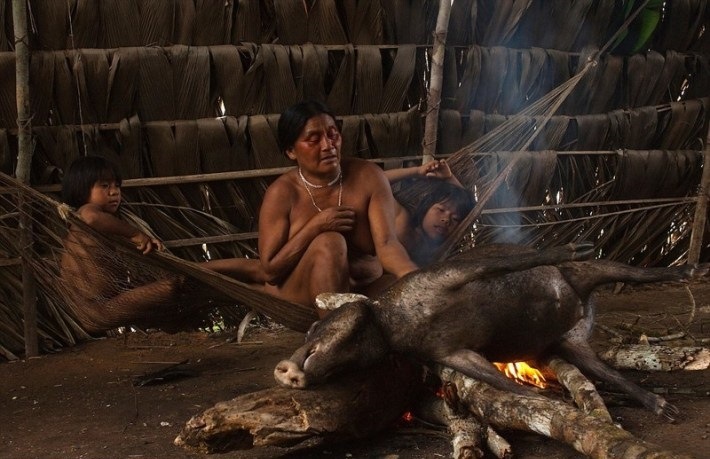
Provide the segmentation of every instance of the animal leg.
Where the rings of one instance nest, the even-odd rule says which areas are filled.
[[[489,361],[481,355],[468,349],[462,349],[437,360],[438,363],[451,368],[471,377],[489,384],[498,389],[512,392],[523,395],[536,395],[533,391],[521,385],[514,382],[505,376]]]
[[[616,282],[640,283],[663,282],[677,282],[708,275],[709,264],[675,266],[675,267],[641,268],[606,260],[595,260],[583,262],[563,263],[557,266],[560,271],[579,295],[584,298],[596,287],[605,284]]]
[[[440,287],[456,289],[474,280],[507,272],[520,271],[542,265],[556,265],[560,263],[588,259],[593,253],[593,244],[584,243],[572,243],[539,251],[523,252],[514,256],[498,257],[486,257],[479,259],[458,260],[454,259],[438,265],[431,269],[432,278],[436,278]]]
[[[669,403],[665,399],[642,388],[627,379],[623,375],[600,360],[591,348],[586,340],[565,339],[555,347],[555,352],[570,363],[578,367],[581,371],[598,379],[615,385],[623,391],[638,401],[644,406],[658,415],[662,415],[670,421],[674,421],[675,416],[679,413],[678,408]]]

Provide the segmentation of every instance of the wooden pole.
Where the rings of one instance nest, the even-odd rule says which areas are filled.
[[[434,38],[430,78],[430,85],[427,98],[427,110],[425,120],[425,127],[423,143],[423,163],[426,163],[434,159],[434,154],[436,151],[439,111],[441,98],[441,90],[443,83],[445,47],[451,7],[451,2],[448,0],[440,0],[437,20]]]
[[[32,155],[29,78],[29,62],[30,58],[26,0],[12,0],[15,52],[17,117],[18,131],[18,158],[16,170],[16,176],[21,182],[29,185]],[[29,259],[32,255],[32,231],[29,213],[23,212],[20,221],[20,247],[22,259],[24,335],[26,357],[38,356],[37,312],[36,307],[36,289],[34,277]],[[21,208],[25,206],[23,195],[21,194],[17,204]]]
[[[704,236],[708,210],[708,202],[710,199],[710,126],[709,124],[704,152],[703,165],[703,171],[699,189],[688,252],[688,264],[696,264],[699,262]]]

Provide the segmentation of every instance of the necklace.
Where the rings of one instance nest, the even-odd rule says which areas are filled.
[[[305,178],[300,167],[299,166],[298,171],[299,175],[302,181],[307,188],[310,187],[316,189],[318,189],[332,186],[342,178],[342,169],[339,168],[338,174],[333,180],[328,183],[324,185],[320,185],[314,184],[305,179]]]
[[[342,193],[343,189],[342,178],[342,171],[340,171],[337,177],[332,181],[326,185],[314,185],[307,181],[301,172],[299,167],[299,175],[308,194],[311,200],[312,204],[318,212],[322,212],[323,208],[322,210],[316,203],[314,197],[310,189],[311,187],[316,188],[323,188],[327,186],[332,186],[337,182],[339,183],[338,202],[338,206],[341,206],[342,202]]]

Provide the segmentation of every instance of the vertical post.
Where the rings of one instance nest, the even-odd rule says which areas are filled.
[[[18,158],[16,172],[16,177],[22,182],[29,185],[32,155],[29,81],[29,64],[30,58],[26,0],[12,0],[15,53],[17,117],[18,131]],[[22,210],[27,205],[21,193],[17,203],[21,211],[20,228],[20,244],[22,260],[24,334],[26,358],[38,355],[37,314],[36,305],[36,287],[29,257],[31,257],[32,231],[29,213]]]
[[[710,125],[709,125],[704,152],[703,165],[703,171],[699,189],[689,246],[687,264],[698,264],[703,242],[708,210],[708,203],[710,199]]]
[[[427,97],[427,106],[423,144],[423,163],[433,160],[436,149],[439,114],[439,110],[441,98],[441,90],[443,83],[445,47],[451,8],[451,0],[440,0],[433,46],[429,89]]]

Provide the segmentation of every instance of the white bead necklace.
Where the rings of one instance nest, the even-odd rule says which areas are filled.
[[[339,171],[338,176],[326,185],[319,185],[313,184],[306,180],[302,173],[299,167],[298,172],[301,180],[311,200],[312,204],[318,212],[322,212],[322,209],[316,203],[313,195],[310,188],[314,188],[316,189],[328,187],[333,185],[337,182],[339,183],[338,202],[338,206],[342,206],[342,193],[343,189],[342,176],[342,170]]]
[[[318,189],[332,186],[341,179],[342,175],[342,169],[339,168],[338,174],[333,180],[328,183],[324,185],[320,185],[314,184],[308,181],[304,176],[300,167],[299,166],[298,172],[301,179],[306,186],[311,188]]]

